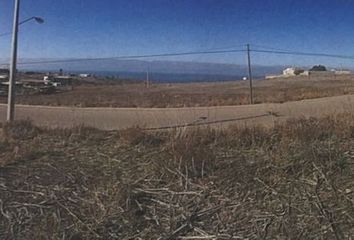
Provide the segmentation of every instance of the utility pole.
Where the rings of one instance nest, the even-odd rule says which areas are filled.
[[[19,16],[20,4],[20,0],[15,0],[14,16],[13,25],[12,47],[11,59],[10,68],[9,84],[8,91],[8,102],[7,117],[7,121],[11,123],[14,119],[15,107],[15,91],[16,83],[17,61],[17,50],[18,36]]]
[[[146,73],[146,87],[149,88],[150,86],[149,73],[150,75],[149,70],[149,68]]]
[[[245,45],[247,46],[247,50],[248,66],[249,81],[250,87],[250,104],[251,104],[255,103],[253,101],[253,85],[252,80],[253,82],[252,75],[251,61],[250,50],[250,44]]]

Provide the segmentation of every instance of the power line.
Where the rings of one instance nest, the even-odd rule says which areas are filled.
[[[260,53],[274,54],[291,55],[306,56],[325,57],[332,58],[336,58],[345,59],[354,60],[354,56],[340,55],[335,54],[319,53],[304,52],[290,51],[283,51],[267,50],[253,49],[250,51]]]
[[[7,36],[8,36],[12,34],[12,32],[3,32],[5,33],[1,33],[0,36],[0,37]]]
[[[252,49],[251,51],[255,52],[272,54],[276,54],[293,55],[307,56],[324,57],[336,58],[349,59],[354,59],[354,56],[343,55],[337,54],[320,53],[306,52],[297,51],[286,49],[276,48],[268,46],[263,45],[253,44],[252,46],[256,47],[257,48],[262,48],[260,49]]]
[[[27,62],[23,62],[17,63],[20,65],[31,65],[40,64],[59,63],[63,63],[78,62],[89,61],[110,60],[132,59],[140,59],[145,58],[160,57],[181,56],[192,55],[213,54],[228,53],[245,52],[245,50],[239,49],[234,49],[232,50],[201,51],[184,52],[176,53],[165,53],[159,54],[141,55],[137,55],[121,56],[113,57],[91,58],[80,58],[56,60],[38,61]],[[6,64],[4,63],[0,63],[1,64]]]
[[[42,61],[22,62],[18,63],[21,65],[32,65],[39,64],[60,63],[81,62],[88,61],[111,60],[133,59],[137,59],[159,57],[183,56],[192,55],[214,54],[229,53],[246,52],[246,50],[240,49],[233,49],[231,50],[226,50],[204,51],[197,51],[174,53],[151,54],[147,55],[133,55],[112,57],[92,58],[79,58],[73,59],[51,60]],[[295,55],[300,56],[324,57],[335,58],[354,60],[354,56],[341,55],[337,54],[317,53],[308,52],[292,51],[282,51],[270,50],[254,49],[250,49],[250,52],[270,54]]]
[[[201,51],[207,51],[222,50],[236,49],[238,48],[246,46],[244,44],[240,44],[238,45],[231,45],[223,47],[220,47],[208,48]]]
[[[268,50],[283,51],[288,52],[292,52],[293,50],[278,48],[273,47],[264,45],[252,44],[252,48],[253,47],[259,48],[263,50],[263,49]]]
[[[42,18],[38,17],[31,17],[29,18],[28,18],[18,23],[19,25],[19,26],[23,24],[32,20],[36,20],[38,23],[42,23],[45,21]],[[10,31],[6,32],[0,33],[0,37],[8,36],[12,34],[12,33],[13,32]]]
[[[91,58],[73,58],[69,59],[49,60],[37,61],[23,62],[17,63],[20,65],[31,65],[44,64],[67,63],[82,62],[89,61],[112,60],[134,59],[138,59],[160,57],[184,56],[191,55],[216,54],[246,52],[246,49],[215,50],[218,49],[226,49],[224,48],[217,48],[209,49],[202,51],[196,51],[173,53],[150,54],[144,55],[131,55],[111,57]],[[259,45],[254,45],[263,48],[273,49],[275,50],[254,49],[250,49],[250,52],[270,54],[292,55],[301,56],[324,57],[354,60],[354,56],[341,55],[337,54],[318,53],[295,51],[287,50],[283,50],[275,48],[267,47]],[[0,65],[7,65],[7,63],[0,63]]]
[[[305,52],[297,51],[286,49],[276,48],[268,46],[255,44],[251,46],[253,46],[259,49],[253,49],[250,51],[259,52],[273,54],[281,54],[292,55],[311,56],[324,57],[337,58],[350,59],[354,59],[354,56],[343,55],[337,54],[321,53]]]

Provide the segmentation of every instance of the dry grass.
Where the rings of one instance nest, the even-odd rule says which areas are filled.
[[[148,88],[142,83],[99,84],[99,85],[86,84],[75,86],[73,91],[49,95],[39,95],[19,96],[17,99],[18,103],[36,105],[67,106],[92,107],[178,107],[201,106],[240,105],[249,103],[249,91],[247,82],[239,81],[238,82],[214,83],[169,84],[155,84]],[[279,103],[291,101],[349,94],[354,94],[354,80],[353,76],[336,76],[336,79],[328,78],[321,79],[302,77],[291,79],[286,79],[255,81],[254,87],[255,103]],[[0,102],[5,103],[7,98],[0,96]]]
[[[347,114],[319,119],[294,119],[270,129],[261,127],[245,128],[233,127],[224,131],[209,129],[179,129],[169,132],[148,133],[136,128],[118,132],[103,132],[93,129],[81,127],[63,130],[47,130],[34,128],[27,122],[2,127],[5,132],[0,141],[0,239],[305,239],[349,239],[354,233],[354,208],[352,200],[354,196],[354,116]]]

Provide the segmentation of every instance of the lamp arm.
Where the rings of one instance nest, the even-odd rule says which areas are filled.
[[[19,21],[19,25],[21,25],[34,19],[35,19],[35,17],[31,17],[29,18],[24,20],[20,22]]]

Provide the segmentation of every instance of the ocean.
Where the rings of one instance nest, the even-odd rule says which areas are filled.
[[[244,76],[237,75],[207,74],[192,74],[170,73],[163,73],[149,72],[149,79],[151,82],[166,83],[181,83],[204,82],[212,82],[235,81],[242,80]],[[70,73],[78,74],[83,73],[87,73],[103,77],[113,77],[118,79],[147,80],[147,73],[141,72],[125,72],[103,71],[73,71]],[[264,77],[262,76],[254,76],[255,79]]]

